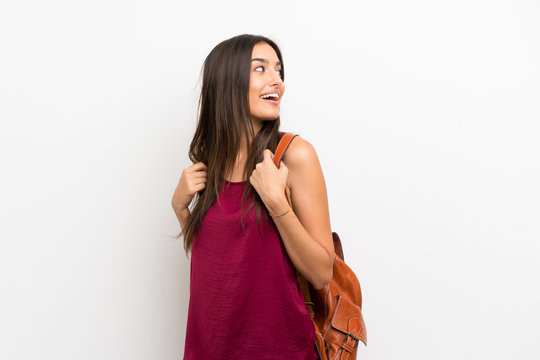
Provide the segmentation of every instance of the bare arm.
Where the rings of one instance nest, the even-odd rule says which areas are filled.
[[[331,280],[333,272],[334,251],[330,225],[328,204],[325,181],[316,152],[312,145],[304,139],[296,137],[290,145],[285,157],[286,167],[282,164],[279,170],[267,164],[256,170],[262,172],[253,180],[260,190],[261,197],[272,215],[284,212],[289,206],[284,192],[281,188],[283,177],[291,190],[293,210],[284,216],[273,218],[290,259],[297,270],[317,289],[321,289]]]
[[[294,212],[290,218],[286,215],[274,219],[288,253],[297,270],[316,288],[322,288],[331,280],[333,267],[334,253],[329,214],[326,186],[322,170],[315,150],[310,143],[299,137],[295,137],[286,153],[284,160],[289,170],[288,175],[288,185],[291,191],[291,195]]]
[[[191,214],[188,208],[180,209],[175,209],[173,206],[173,208],[178,219],[183,233],[187,222],[187,220],[191,215]]]
[[[199,191],[205,188],[207,172],[206,171],[207,167],[204,163],[200,162],[187,167],[183,171],[181,177],[173,195],[171,202],[172,206],[179,221],[183,232],[188,219],[191,215],[188,207],[195,194]]]

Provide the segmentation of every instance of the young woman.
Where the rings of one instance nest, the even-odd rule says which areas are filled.
[[[296,270],[307,279],[314,288],[321,289],[332,279],[334,255],[325,182],[316,151],[309,142],[297,136],[292,141],[278,169],[273,162],[273,155],[280,138],[279,105],[285,90],[283,59],[278,46],[268,38],[245,34],[223,41],[212,50],[204,62],[198,124],[188,155],[194,164],[184,169],[172,199],[172,205],[181,225],[186,254],[191,251],[190,297],[185,344],[184,360],[232,359],[236,360],[271,359],[318,360],[315,347],[314,326],[305,306],[302,291],[295,274]],[[292,209],[289,205],[286,187],[290,190]],[[196,194],[193,206],[189,207]]]

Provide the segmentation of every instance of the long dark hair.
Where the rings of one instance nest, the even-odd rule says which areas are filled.
[[[204,61],[202,87],[198,107],[198,123],[189,151],[189,158],[193,163],[202,162],[207,165],[207,182],[205,188],[196,194],[191,210],[191,214],[186,223],[183,232],[186,255],[191,250],[194,234],[198,231],[203,219],[224,183],[225,174],[230,174],[234,168],[236,157],[240,150],[241,136],[245,138],[248,149],[247,158],[243,173],[243,179],[248,179],[257,163],[262,161],[264,148],[275,152],[279,139],[280,118],[270,121],[264,121],[261,129],[255,136],[251,117],[249,95],[251,60],[252,51],[255,45],[262,42],[266,43],[274,49],[281,64],[281,79],[284,80],[284,69],[282,55],[277,45],[271,40],[263,36],[243,34],[221,42],[213,49]],[[248,180],[243,185],[242,205],[248,198],[248,194],[252,194],[246,214],[255,206],[259,231],[261,223],[261,214],[267,212],[266,207]]]

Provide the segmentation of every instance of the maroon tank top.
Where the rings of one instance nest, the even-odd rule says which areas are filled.
[[[294,267],[290,261],[273,220],[265,213],[261,215],[261,234],[257,223],[255,207],[246,215],[247,200],[243,206],[244,230],[240,221],[241,200],[244,182],[225,182],[219,194],[221,207],[215,199],[193,239],[191,255],[190,296],[184,354],[184,360],[274,360],[278,359],[317,360],[314,326],[305,306],[302,291],[297,281]]]

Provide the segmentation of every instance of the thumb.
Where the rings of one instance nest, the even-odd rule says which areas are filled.
[[[266,160],[268,160],[273,161],[274,155],[271,150],[267,149],[265,149],[263,153],[263,161]]]

